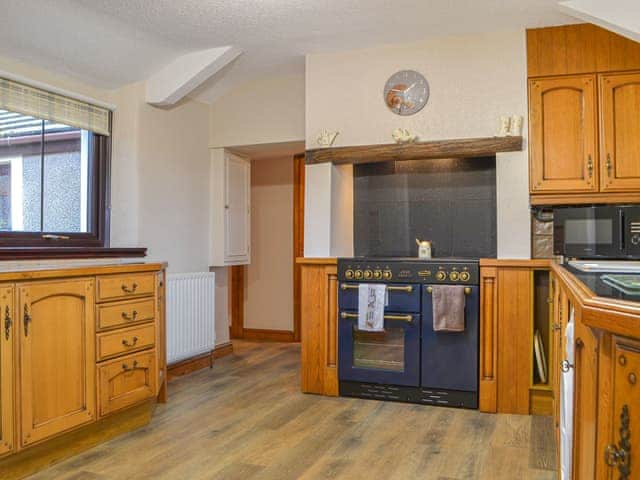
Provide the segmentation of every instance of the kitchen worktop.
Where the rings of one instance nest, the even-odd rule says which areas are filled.
[[[567,290],[573,304],[581,307],[583,323],[591,327],[626,336],[640,337],[640,297],[626,294],[617,290],[603,282],[602,276],[607,274],[603,272],[583,272],[570,266],[553,262],[551,266],[558,280],[563,283]]]

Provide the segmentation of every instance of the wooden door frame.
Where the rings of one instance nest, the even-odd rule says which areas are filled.
[[[301,339],[301,290],[300,286],[301,276],[301,267],[297,264],[296,259],[304,256],[304,234],[305,158],[304,152],[293,156],[293,256],[292,260],[293,278],[293,291],[292,295],[293,307],[293,341],[298,343]],[[229,293],[228,297],[230,322],[229,329],[231,339],[241,339],[245,337],[244,318],[244,302],[246,267],[242,265],[228,267],[228,279]],[[270,336],[264,331],[261,335],[266,338]],[[274,335],[273,339],[281,338]]]
[[[293,189],[293,294],[293,326],[294,342],[301,342],[301,266],[297,263],[296,259],[304,256],[304,220],[305,198],[305,154],[301,153],[294,156],[293,161],[294,172]]]

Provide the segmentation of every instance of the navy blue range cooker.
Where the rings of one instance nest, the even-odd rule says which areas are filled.
[[[340,394],[344,396],[468,408],[478,408],[479,299],[479,261],[455,259],[434,259],[426,260],[399,258],[344,258],[338,260],[338,302],[339,310],[338,347],[338,370]],[[463,332],[436,332],[433,328],[433,308],[432,297],[433,285],[465,285],[465,328]],[[382,283],[386,285],[388,299],[384,313],[384,332],[371,332],[358,329],[358,291],[360,283]]]

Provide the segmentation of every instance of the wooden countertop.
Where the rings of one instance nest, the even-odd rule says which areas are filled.
[[[12,266],[7,266],[5,271],[0,262],[0,282],[46,279],[61,277],[75,277],[126,273],[145,272],[151,272],[160,270],[166,267],[166,263],[129,263],[107,264],[95,264],[97,265],[85,264],[81,265],[70,263],[68,266],[62,263],[47,265],[26,265],[18,267]]]
[[[569,271],[554,261],[551,266],[553,272],[566,289],[573,303],[577,303],[582,310],[582,322],[591,327],[622,335],[634,337],[640,337],[640,302],[636,302],[600,297],[595,294]]]
[[[333,257],[322,258],[306,257],[298,257],[295,262],[299,264],[316,265],[337,265],[337,258]]]

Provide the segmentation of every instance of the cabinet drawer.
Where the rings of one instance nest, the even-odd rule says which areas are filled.
[[[153,295],[155,291],[155,274],[131,274],[97,277],[97,291],[96,298],[98,302],[105,301],[132,298],[143,296]]]
[[[151,321],[155,318],[155,299],[150,299],[104,304],[97,307],[97,319],[98,329],[102,330],[131,325],[139,323]]]
[[[97,361],[101,361],[108,358],[133,352],[153,347],[155,344],[155,324],[149,324],[125,329],[121,329],[111,332],[97,335]]]
[[[151,398],[155,395],[157,378],[155,350],[130,355],[98,365],[98,385],[99,413],[101,417],[118,410],[122,409]]]

